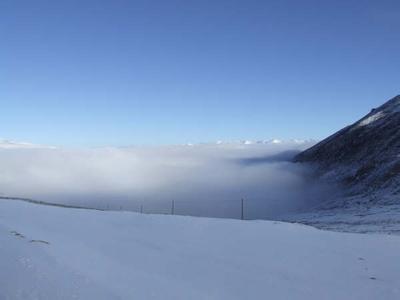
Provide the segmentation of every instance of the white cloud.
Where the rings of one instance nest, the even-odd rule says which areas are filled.
[[[300,150],[310,146],[310,142],[291,141],[278,143],[226,143],[179,146],[86,149],[62,149],[38,147],[22,147],[0,148],[0,192],[4,195],[29,197],[56,202],[67,202],[76,204],[117,208],[121,206],[128,209],[136,209],[140,204],[144,204],[146,210],[158,212],[169,209],[170,201],[175,199],[177,212],[202,215],[219,216],[237,216],[237,209],[241,197],[245,197],[247,212],[253,217],[261,217],[275,214],[290,208],[295,208],[314,197],[313,192],[317,190],[304,179],[304,169],[289,162],[279,161],[287,156],[278,154],[288,150]]]

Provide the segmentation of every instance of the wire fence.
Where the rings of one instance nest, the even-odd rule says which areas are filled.
[[[125,211],[132,211],[144,214],[182,215],[205,217],[216,217],[240,219],[242,220],[251,219],[254,214],[255,207],[251,208],[251,202],[246,200],[245,198],[239,198],[236,200],[219,200],[202,202],[179,200],[161,201],[157,202],[151,201],[146,201],[142,202],[133,200],[123,205],[117,205],[108,203],[98,206],[103,210],[118,211],[116,210]]]
[[[103,211],[126,211],[135,212],[143,214],[151,214],[174,215],[206,217],[227,218],[246,220],[257,219],[255,218],[263,219],[268,217],[268,207],[261,205],[267,201],[250,201],[244,197],[231,200],[219,200],[202,202],[200,201],[192,201],[176,200],[153,202],[155,201],[147,201],[127,200],[122,203],[118,201],[109,201],[101,203],[93,202],[88,205],[78,205],[62,203],[55,203],[19,197],[10,197],[0,196],[0,200],[11,200],[22,201],[42,205],[67,208],[96,210]]]

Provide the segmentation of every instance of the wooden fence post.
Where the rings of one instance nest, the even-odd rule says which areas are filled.
[[[241,202],[241,220],[244,220],[244,200],[242,197]]]

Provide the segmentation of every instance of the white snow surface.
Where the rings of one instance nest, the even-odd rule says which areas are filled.
[[[383,105],[376,109],[373,109],[370,114],[369,114],[360,121],[358,122],[357,126],[360,127],[367,126],[385,117],[385,116],[394,114],[400,112],[400,96],[396,96],[396,97],[390,100]]]
[[[111,212],[51,207],[10,200],[1,200],[0,208],[0,299],[97,299],[258,299],[400,299],[400,262],[399,258],[400,240],[399,236],[339,233],[318,230],[304,225],[267,221],[246,221],[175,216],[138,214],[130,212]]]
[[[359,122],[358,126],[363,127],[361,126],[366,126],[384,117],[386,115],[381,111],[374,114],[364,119]]]

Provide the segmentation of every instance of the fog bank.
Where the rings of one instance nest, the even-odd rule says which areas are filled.
[[[272,218],[280,214],[290,212],[310,206],[319,201],[326,196],[326,187],[308,178],[308,171],[304,166],[291,163],[290,159],[298,152],[310,146],[311,142],[292,141],[281,143],[274,142],[255,144],[241,143],[186,145],[176,146],[112,148],[90,149],[67,149],[26,146],[0,147],[0,191],[3,196],[12,196],[25,197],[53,202],[112,209],[140,210],[142,205],[144,212],[169,213],[171,209],[171,201],[175,200],[175,213],[205,216],[228,217],[240,217],[240,199],[244,197],[246,218]]]

